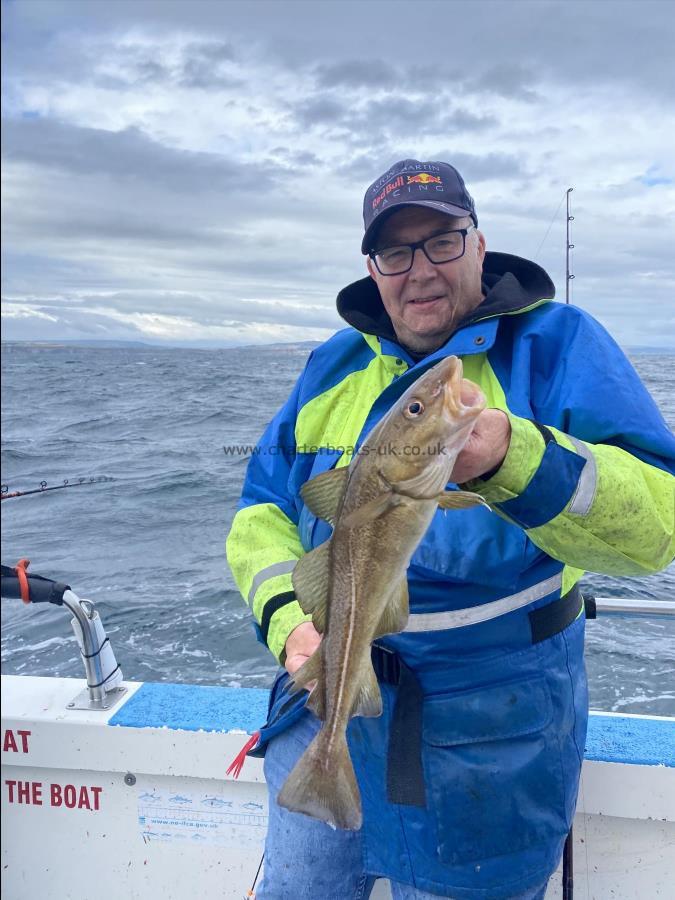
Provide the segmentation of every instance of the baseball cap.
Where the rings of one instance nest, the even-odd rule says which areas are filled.
[[[396,163],[370,186],[365,194],[363,212],[365,232],[362,244],[362,253],[366,254],[372,249],[377,232],[390,213],[406,206],[420,206],[438,210],[449,215],[457,217],[471,216],[474,226],[478,224],[474,201],[467,189],[460,173],[450,164],[438,161],[425,162],[407,158]]]

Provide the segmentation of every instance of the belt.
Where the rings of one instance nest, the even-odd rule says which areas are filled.
[[[398,654],[378,644],[373,644],[371,656],[375,673],[379,681],[399,687],[392,717],[387,755],[387,798],[391,803],[422,807],[426,805],[421,749],[423,694],[421,687],[413,671],[405,665]],[[528,614],[533,644],[546,640],[568,627],[578,617],[583,599],[578,586],[574,586],[569,592],[557,600]]]

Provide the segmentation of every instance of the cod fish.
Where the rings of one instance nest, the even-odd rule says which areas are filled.
[[[323,638],[319,648],[293,676],[290,691],[310,690],[307,705],[324,724],[288,777],[277,798],[280,805],[344,829],[359,829],[362,823],[361,799],[346,739],[346,727],[351,716],[379,716],[383,710],[381,694],[371,660],[371,643],[380,636],[404,630],[409,613],[406,571],[411,558],[439,506],[443,509],[461,509],[485,503],[477,494],[445,490],[455,462],[486,402],[478,386],[462,378],[462,362],[452,355],[435,365],[415,381],[370,433],[349,466],[323,473],[305,484],[301,496],[311,512],[333,524],[332,538],[300,559],[293,572],[292,583],[299,603]]]

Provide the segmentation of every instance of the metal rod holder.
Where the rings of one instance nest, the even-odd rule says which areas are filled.
[[[118,668],[108,640],[108,648],[105,659],[108,664],[113,663],[113,668],[109,671],[104,671],[104,658],[101,651],[106,640],[100,619],[92,601],[79,599],[72,590],[65,590],[63,597],[63,605],[71,612],[78,627],[74,627],[85,665],[87,688],[81,692],[67,705],[69,709],[105,710],[113,706],[127,689],[119,684],[121,672],[114,681],[110,679]],[[110,686],[106,688],[106,681],[110,681]]]

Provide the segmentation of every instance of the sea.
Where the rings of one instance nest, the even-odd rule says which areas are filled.
[[[6,343],[2,351],[2,492],[60,486],[67,480],[69,487],[2,500],[2,562],[7,566],[26,556],[34,573],[69,584],[78,596],[95,602],[125,677],[131,680],[255,687],[270,686],[277,664],[254,636],[250,614],[237,590],[225,560],[224,542],[236,508],[250,452],[245,447],[254,443],[288,395],[308,356],[308,348],[299,346],[200,350],[144,346],[122,347]],[[587,623],[587,663],[592,707],[599,710],[675,716],[675,619],[606,617]],[[66,610],[48,604],[30,605],[2,599],[2,673],[83,678],[83,666]],[[596,596],[675,600],[675,565],[660,574],[635,579],[587,575],[582,586]],[[672,429],[675,425],[675,355],[643,352],[630,357]]]

